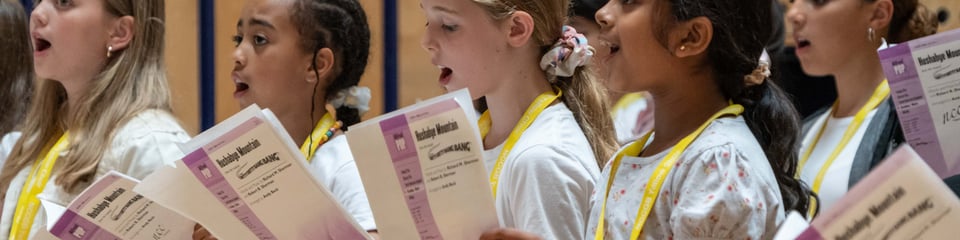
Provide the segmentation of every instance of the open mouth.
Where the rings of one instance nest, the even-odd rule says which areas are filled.
[[[35,52],[42,52],[49,49],[52,46],[49,41],[46,40],[41,38],[35,38],[34,43],[34,48]]]
[[[245,91],[249,89],[249,85],[245,83],[243,83],[237,82],[239,83],[235,83],[235,92],[241,92]]]
[[[437,66],[440,68],[441,72],[439,79],[440,84],[445,85],[449,83],[450,82],[450,78],[453,72],[454,71],[450,68],[441,66]]]
[[[797,47],[798,48],[805,48],[810,46],[810,41],[805,39],[799,39],[796,41]]]

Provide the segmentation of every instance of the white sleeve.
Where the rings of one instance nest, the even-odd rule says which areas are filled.
[[[116,149],[111,150],[115,155],[114,163],[107,166],[111,170],[115,170],[136,179],[142,179],[164,164],[169,164],[185,156],[177,145],[189,140],[185,133],[177,133],[161,131],[151,131],[138,136],[132,136],[125,139],[115,139],[114,142],[120,144]],[[121,144],[116,141],[123,141]]]
[[[5,134],[0,142],[0,166],[2,166],[5,161],[9,156],[15,144],[21,136],[21,132],[12,132]]]
[[[777,190],[776,182],[771,183],[765,180],[760,171],[772,171],[768,168],[754,168],[750,161],[766,161],[766,159],[748,159],[732,143],[704,150],[693,158],[676,164],[687,165],[676,169],[673,185],[669,187],[675,191],[666,195],[667,204],[673,205],[669,218],[669,227],[674,239],[765,239],[773,236],[763,236],[768,232],[774,232],[767,226],[776,226],[778,212],[775,210],[781,206],[780,194]]]
[[[330,184],[331,188],[329,190],[338,201],[352,217],[356,220],[360,227],[367,231],[376,230],[376,225],[370,205],[362,183],[360,177],[355,161],[351,159],[350,161],[345,161],[337,168]]]
[[[539,235],[545,239],[580,239],[584,234],[589,215],[590,203],[590,195],[595,186],[594,174],[568,151],[545,145],[537,145],[521,151],[509,166],[511,168],[509,176],[504,176],[500,179],[498,194],[503,194],[508,209],[498,211],[501,213],[508,212],[507,216],[501,216],[507,222],[514,223],[512,227]]]

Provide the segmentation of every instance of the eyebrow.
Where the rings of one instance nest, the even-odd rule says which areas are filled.
[[[431,8],[431,9],[439,11],[444,12],[451,14],[455,14],[458,12],[451,9],[446,8],[442,6],[435,6]],[[423,5],[421,2],[420,7],[422,9],[423,9]]]
[[[265,20],[259,19],[257,18],[253,18],[249,20],[249,25],[258,25],[266,27],[272,29],[277,29],[271,23]],[[240,28],[243,24],[243,20],[239,20],[237,23],[237,28]]]

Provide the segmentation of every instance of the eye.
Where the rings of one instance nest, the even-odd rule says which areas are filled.
[[[232,35],[231,39],[235,46],[235,47],[239,46],[243,39],[242,35],[238,34],[233,36]]]
[[[262,35],[256,35],[255,37],[254,35],[253,41],[254,45],[264,45],[268,43],[268,41],[266,37]]]
[[[57,0],[56,3],[57,6],[60,7],[68,7],[72,5],[72,1],[70,0]]]
[[[446,31],[451,32],[458,30],[459,26],[455,25],[449,25],[445,24],[441,26],[442,29]]]

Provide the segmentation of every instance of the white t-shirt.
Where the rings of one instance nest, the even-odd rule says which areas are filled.
[[[164,164],[169,164],[180,159],[184,155],[177,145],[189,140],[189,136],[169,112],[158,110],[147,110],[135,116],[116,132],[112,140],[111,146],[103,156],[98,166],[93,179],[98,179],[112,170],[125,174],[136,179],[142,179]],[[0,224],[0,239],[7,239],[10,232],[16,205],[30,169],[26,167],[14,178],[6,192]],[[56,176],[50,176],[50,179],[38,197],[66,207],[79,193],[73,194],[68,192],[54,182]],[[41,206],[36,215],[30,233],[31,238],[38,230],[46,229],[46,216]],[[87,182],[82,184],[81,188],[85,188],[93,182]],[[62,151],[61,156],[66,153]]]
[[[546,239],[579,239],[583,236],[589,211],[589,195],[594,189],[599,172],[595,156],[587,140],[571,112],[564,104],[560,103],[547,108],[540,114],[523,134],[508,155],[501,173],[495,204],[500,222],[503,226],[537,234]],[[489,174],[503,148],[502,144],[495,148],[484,151],[484,161]]]
[[[828,157],[839,145],[841,138],[853,121],[855,117],[836,118],[832,116],[831,111],[828,111],[818,118],[804,137],[799,154],[802,159],[826,121],[826,126],[820,139],[803,168],[799,169],[801,178],[812,188],[817,175],[826,162]],[[870,112],[854,135],[835,160],[827,171],[825,175],[818,193],[820,200],[820,212],[825,212],[848,191],[850,174],[855,155],[868,126],[876,113],[876,108]]]
[[[357,167],[345,136],[337,135],[319,147],[313,157],[309,167],[314,174],[314,178],[324,186],[345,209],[358,223],[363,229],[368,231],[375,230],[376,228],[372,211],[369,205],[368,199],[361,181]]]
[[[612,109],[612,116],[614,123],[615,131],[618,143],[624,145],[640,138],[653,126],[653,110],[652,112],[649,96],[641,93],[630,93],[633,94],[642,94],[638,96],[625,95]]]
[[[664,181],[659,195],[643,228],[640,239],[768,239],[773,237],[779,223],[785,218],[780,190],[772,169],[761,147],[749,129],[742,117],[716,119],[683,153]],[[605,239],[629,239],[647,183],[654,170],[671,149],[669,149],[649,157],[624,156],[607,198],[605,217]],[[597,228],[603,197],[613,161],[609,161],[593,195],[591,213],[587,232],[583,239],[593,239]]]
[[[21,136],[21,133],[16,131],[5,134],[0,142],[0,166],[2,166],[5,161],[9,156],[15,144]]]

